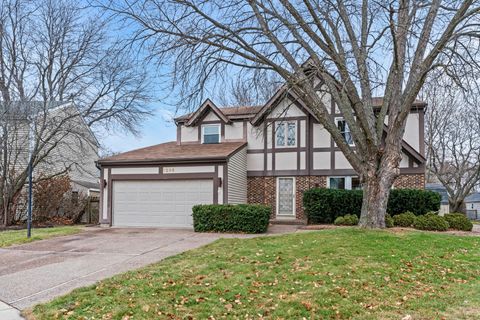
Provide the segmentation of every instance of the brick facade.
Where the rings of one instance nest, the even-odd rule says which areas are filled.
[[[272,209],[272,218],[275,218],[276,210],[276,177],[248,177],[247,194],[247,199],[248,203],[269,205]],[[326,188],[327,176],[297,176],[295,180],[296,198],[296,219],[302,220],[306,220],[303,207],[303,192],[311,188],[317,187]],[[409,175],[402,175],[398,177],[394,183],[394,188],[407,188],[424,189],[425,185],[425,178],[424,174],[413,174]]]

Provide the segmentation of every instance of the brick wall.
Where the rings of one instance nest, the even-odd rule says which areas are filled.
[[[272,218],[275,218],[276,208],[276,177],[248,177],[247,197],[248,203],[269,205],[272,209]],[[302,220],[306,219],[304,213],[302,201],[303,201],[303,192],[314,187],[326,187],[326,176],[298,176],[295,181],[296,193],[296,218]]]
[[[403,188],[420,189],[424,189],[425,187],[425,175],[423,174],[411,174],[407,175],[402,175],[397,178],[394,182],[394,187],[397,188]]]
[[[248,177],[247,194],[247,199],[248,203],[269,205],[272,209],[272,218],[275,218],[276,208],[276,177]],[[296,176],[296,218],[302,220],[306,219],[303,208],[303,192],[311,188],[318,187],[325,188],[327,176]],[[424,174],[414,174],[410,175],[402,175],[397,178],[394,183],[395,188],[409,188],[424,189],[425,185],[425,178]]]

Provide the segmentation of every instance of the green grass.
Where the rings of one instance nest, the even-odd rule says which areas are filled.
[[[29,316],[36,319],[209,319],[358,319],[400,319],[410,314],[414,319],[477,319],[480,312],[480,237],[467,237],[412,231],[399,232],[362,230],[355,228],[341,228],[326,231],[298,233],[289,235],[248,239],[223,239],[205,247],[166,259],[162,262],[102,281],[92,286],[75,290],[69,294],[42,305],[36,305]]]
[[[78,226],[63,226],[65,227],[60,227],[32,229],[32,234],[31,238],[27,238],[27,230],[22,230],[4,231],[0,232],[0,247],[5,247],[19,244],[28,243],[33,241],[46,239],[54,237],[73,234],[81,232],[82,227]]]

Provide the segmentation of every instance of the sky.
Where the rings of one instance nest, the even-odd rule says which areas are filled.
[[[137,137],[130,133],[112,132],[99,137],[98,138],[103,147],[109,152],[122,152],[175,140],[176,138],[176,127],[173,121],[174,113],[169,108],[164,106],[159,102],[151,105],[154,114],[146,120],[139,129],[140,133]]]

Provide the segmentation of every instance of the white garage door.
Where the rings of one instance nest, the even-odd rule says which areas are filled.
[[[191,207],[197,204],[208,204],[213,203],[213,180],[170,180],[164,181],[113,181],[113,198],[112,223],[116,226],[166,227],[192,227],[193,224]]]

